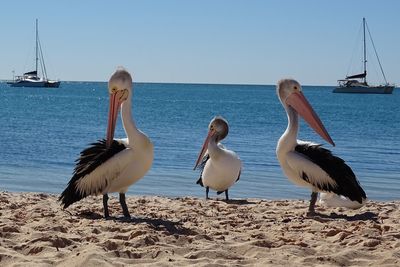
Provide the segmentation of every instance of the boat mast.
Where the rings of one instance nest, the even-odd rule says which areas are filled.
[[[364,61],[363,60],[364,66],[364,83],[366,83],[366,65],[367,61],[366,56],[366,40],[365,25],[366,21],[365,23],[365,16],[363,19],[363,41]]]
[[[36,19],[36,44],[35,42],[36,46],[36,57],[35,61],[36,65],[36,74],[37,76],[38,66],[38,59],[39,61],[38,52],[38,19]]]

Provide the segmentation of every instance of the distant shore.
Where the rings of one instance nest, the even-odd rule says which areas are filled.
[[[193,264],[203,266],[211,264],[218,266],[283,266],[400,266],[400,201],[380,202],[369,201],[362,209],[354,211],[318,208],[322,215],[315,218],[306,218],[305,213],[308,205],[307,201],[293,200],[270,201],[258,199],[234,200],[228,203],[222,200],[206,200],[190,197],[178,198],[156,197],[128,197],[127,202],[134,219],[127,221],[120,219],[121,212],[117,198],[113,195],[110,199],[110,215],[119,217],[109,220],[102,219],[101,197],[91,197],[77,203],[64,211],[60,208],[56,195],[32,193],[15,193],[1,192],[0,197],[0,266],[28,265],[94,266],[112,266],[130,264],[161,266],[179,266]]]

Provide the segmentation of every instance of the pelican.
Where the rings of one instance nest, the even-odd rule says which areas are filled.
[[[104,218],[109,218],[108,201],[108,193],[119,192],[119,199],[123,212],[124,217],[130,218],[130,214],[125,199],[125,195],[129,186],[136,182],[144,176],[151,167],[153,159],[153,145],[150,139],[136,127],[131,111],[133,90],[132,87],[132,78],[128,71],[122,68],[118,68],[112,75],[108,83],[108,89],[110,96],[107,135],[106,140],[100,140],[92,144],[81,152],[74,170],[73,175],[66,188],[59,197],[64,209],[68,207],[72,204],[90,195],[103,195]],[[127,138],[123,139],[114,139],[114,135],[119,109],[121,109],[122,122]]]
[[[288,119],[288,124],[287,128],[279,140],[277,145],[276,152],[278,160],[284,173],[293,183],[310,188],[312,192],[311,199],[307,215],[315,215],[315,205],[319,192],[326,192],[321,196],[326,204],[330,204],[339,203],[345,207],[354,209],[359,208],[366,202],[366,196],[351,168],[340,158],[332,155],[331,151],[321,147],[321,145],[297,140],[297,135],[299,127],[298,114],[302,116],[312,129],[318,133],[321,137],[334,146],[335,144],[319,118],[303,94],[301,86],[297,81],[290,79],[279,80],[277,87],[277,94],[281,103],[286,111]]]
[[[211,121],[208,127],[209,131],[205,140],[194,167],[194,171],[198,166],[202,169],[199,180],[196,183],[206,188],[206,199],[209,199],[209,188],[216,190],[218,195],[225,191],[226,200],[229,200],[228,190],[235,182],[239,180],[241,172],[241,161],[235,152],[227,149],[221,144],[219,142],[225,138],[228,134],[229,128],[228,123],[222,116],[216,116]]]

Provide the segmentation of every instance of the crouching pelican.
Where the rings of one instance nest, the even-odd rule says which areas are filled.
[[[108,88],[110,96],[107,135],[106,140],[100,140],[81,152],[74,170],[73,175],[66,188],[59,197],[64,209],[76,202],[90,195],[103,195],[104,217],[109,218],[108,201],[108,193],[118,192],[121,206],[125,217],[129,219],[130,215],[125,200],[125,194],[130,186],[144,176],[151,166],[153,159],[153,145],[149,138],[137,128],[133,120],[131,108],[131,99],[133,94],[132,83],[132,77],[125,69],[119,68],[113,74],[108,83]],[[127,139],[113,139],[119,110],[121,108],[123,126],[127,135]]]
[[[298,117],[299,113],[305,120],[321,137],[334,146],[336,146],[318,116],[304,96],[300,85],[297,81],[289,79],[285,79],[278,82],[277,89],[277,94],[281,102],[287,113],[288,121],[288,125],[283,135],[279,139],[276,150],[277,157],[284,173],[291,181],[298,185],[308,187],[312,190],[311,199],[308,212],[308,216],[315,214],[315,204],[318,196],[318,192],[326,192],[330,195],[335,194],[337,198],[331,198],[324,196],[324,202],[328,204],[330,198],[334,204],[334,199],[341,200],[336,202],[345,207],[352,208],[359,208],[366,202],[366,195],[353,172],[349,166],[342,159],[335,156],[328,150],[317,144],[297,140],[297,135],[299,126]]]
[[[241,161],[234,151],[226,149],[222,144],[218,143],[228,135],[229,127],[227,121],[220,116],[218,116],[212,119],[208,127],[209,130],[195,165],[194,170],[199,166],[202,170],[201,171],[200,177],[197,183],[206,188],[206,199],[209,199],[209,188],[216,190],[218,195],[225,191],[226,200],[229,200],[228,190],[235,182],[239,180],[241,171]]]

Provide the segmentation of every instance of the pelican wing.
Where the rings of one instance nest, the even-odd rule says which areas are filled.
[[[351,200],[361,203],[366,199],[366,195],[364,191],[361,187],[355,175],[350,167],[340,158],[335,156],[327,149],[321,147],[321,145],[307,143],[296,145],[295,153],[304,158],[301,160],[312,161],[303,167],[303,179],[308,180],[310,183],[324,191],[333,192],[333,193],[347,197]]]
[[[240,168],[238,176],[236,180],[236,182],[240,180],[241,172],[242,171]]]
[[[114,140],[109,149],[106,146],[106,142],[104,139],[92,144],[80,153],[80,157],[76,160],[76,164],[73,175],[68,184],[66,189],[61,194],[59,200],[65,208],[89,195],[98,195],[106,188],[112,179],[116,177],[125,163],[119,159],[127,152],[129,152],[125,144],[121,141]]]
[[[209,154],[208,153],[207,151],[206,153],[203,157],[201,162],[198,167],[199,168],[201,169],[200,176],[197,182],[195,183],[198,184],[203,187],[204,186],[202,180],[202,176],[204,169],[205,166],[207,162],[210,158]]]

